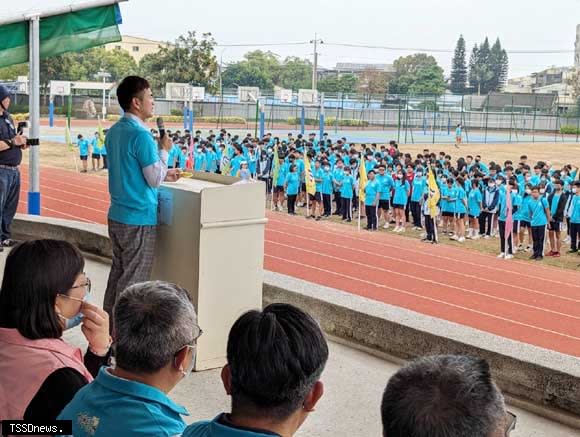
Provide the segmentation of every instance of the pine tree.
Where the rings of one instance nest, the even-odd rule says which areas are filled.
[[[503,50],[502,48],[502,54],[500,64],[500,71],[499,84],[498,91],[503,91],[507,82],[508,78],[509,68],[509,59],[507,53],[504,48]]]
[[[451,82],[450,87],[453,94],[462,94],[466,91],[467,74],[465,41],[462,35],[460,36],[455,49],[455,53],[452,61]]]
[[[479,49],[477,44],[475,44],[470,57],[469,66],[469,84],[472,89],[477,90],[478,86],[478,82],[476,73],[477,71],[477,67],[479,63],[478,61],[479,57]]]
[[[478,76],[478,80],[480,87],[480,94],[487,94],[491,91],[492,87],[492,83],[493,75],[491,63],[491,51],[489,41],[487,37],[486,37],[484,42],[481,44],[478,55],[478,64],[477,68]]]

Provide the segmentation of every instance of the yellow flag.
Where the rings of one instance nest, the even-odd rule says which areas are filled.
[[[306,154],[305,159],[305,176],[306,190],[308,194],[315,195],[316,193],[316,185],[315,180],[313,176],[311,167],[310,160]]]
[[[361,156],[359,167],[359,197],[360,201],[364,203],[366,198],[365,194],[365,190],[368,180],[365,163]]]
[[[440,192],[435,176],[434,170],[429,166],[429,176],[428,180],[429,196],[427,200],[431,218],[435,218],[437,215],[437,204],[440,198]]]
[[[105,140],[105,136],[102,127],[101,120],[102,119],[98,118],[98,135],[97,144],[99,148],[103,147]]]

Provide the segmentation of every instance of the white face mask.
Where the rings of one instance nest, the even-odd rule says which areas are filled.
[[[531,189],[527,189],[525,190],[526,194],[531,194],[532,190]]]
[[[544,194],[546,190],[544,189],[540,189],[540,194]]]
[[[573,187],[572,190],[573,193],[577,193],[578,191],[577,187]]]

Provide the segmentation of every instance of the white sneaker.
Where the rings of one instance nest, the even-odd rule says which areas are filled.
[[[393,230],[393,232],[399,232],[400,227],[398,226],[396,226]]]
[[[503,253],[500,253],[497,257],[499,259],[503,259],[507,256]]]
[[[406,229],[405,227],[400,227],[399,233],[403,233],[407,230]]]
[[[481,238],[482,237],[478,234],[475,234],[472,239],[475,240],[477,240]]]
[[[383,225],[383,229],[389,229],[389,225],[390,224],[386,223]]]
[[[506,260],[509,260],[514,258],[514,256],[510,254],[507,254],[505,257]]]
[[[456,240],[461,243],[465,242],[466,238],[465,240],[465,237],[460,237]]]
[[[450,238],[450,240],[453,240],[457,241],[459,237],[456,235],[452,235]]]
[[[490,239],[490,236],[489,235],[485,235],[484,238],[485,239]]]

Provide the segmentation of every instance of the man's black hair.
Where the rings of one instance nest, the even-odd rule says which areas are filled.
[[[328,347],[323,333],[316,321],[306,313],[292,305],[284,304],[272,304],[260,311],[250,311],[241,316],[234,324],[229,335],[227,349],[227,358],[231,373],[232,413],[262,417],[282,421],[301,408],[306,397],[320,377],[328,358]]]
[[[383,426],[383,436],[388,437],[487,437],[493,432],[504,417],[505,411],[503,397],[492,380],[489,364],[483,359],[464,356],[445,355],[422,358],[414,361],[401,369],[390,379],[383,396],[381,411]]]
[[[124,111],[128,111],[130,108],[132,99],[136,97],[140,97],[143,91],[150,88],[149,82],[145,79],[141,77],[137,76],[126,76],[119,85],[117,89],[117,96],[119,104]]]

